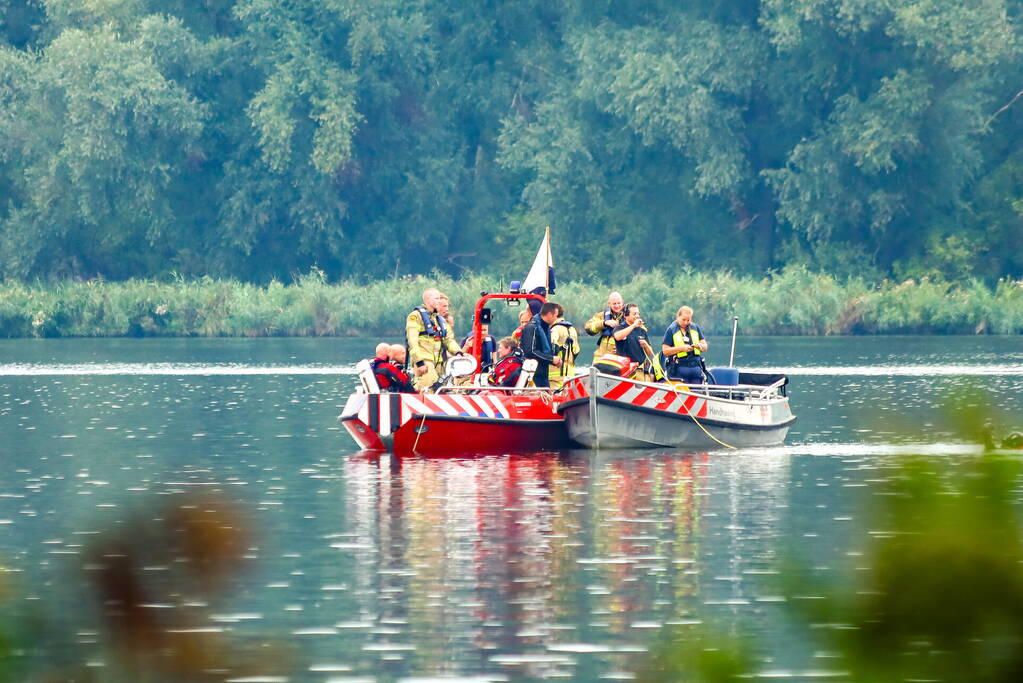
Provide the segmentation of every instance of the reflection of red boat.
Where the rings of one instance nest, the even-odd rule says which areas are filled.
[[[517,387],[506,389],[486,386],[486,374],[480,373],[481,323],[489,320],[489,311],[484,305],[491,300],[545,300],[539,294],[485,294],[477,301],[474,319],[474,363],[469,370],[460,373],[461,384],[447,383],[434,394],[379,393],[371,372],[367,374],[365,365],[360,370],[360,387],[349,397],[340,417],[341,423],[363,449],[391,450],[397,453],[494,452],[555,450],[569,446],[564,420],[555,408],[561,399],[548,389],[523,386],[533,373],[523,372]]]

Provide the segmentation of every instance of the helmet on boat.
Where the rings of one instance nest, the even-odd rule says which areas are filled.
[[[475,357],[470,355],[455,355],[448,359],[445,365],[445,375],[451,378],[458,378],[472,375],[477,369],[478,365]]]

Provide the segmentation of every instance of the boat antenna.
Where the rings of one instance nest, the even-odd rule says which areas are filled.
[[[738,320],[739,320],[738,316],[733,316],[733,325],[732,334],[730,355],[729,362],[729,367],[734,367],[734,359]]]

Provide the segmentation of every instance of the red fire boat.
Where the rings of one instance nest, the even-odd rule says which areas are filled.
[[[536,368],[535,361],[525,361],[517,386],[509,388],[492,387],[487,384],[487,373],[481,371],[482,322],[488,322],[491,314],[485,304],[491,300],[546,301],[540,294],[512,292],[481,295],[476,305],[474,318],[472,356],[454,356],[445,367],[446,381],[434,394],[380,393],[367,360],[357,364],[360,386],[349,397],[339,419],[361,448],[368,450],[386,450],[401,454],[484,453],[558,450],[570,446],[564,418],[556,409],[563,398],[549,389],[526,386]]]

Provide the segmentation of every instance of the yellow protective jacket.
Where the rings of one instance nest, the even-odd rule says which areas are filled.
[[[598,336],[598,343],[595,357],[605,354],[616,354],[616,345],[613,335],[614,327],[609,327],[604,324],[605,320],[613,320],[616,328],[621,323],[624,317],[623,313],[615,314],[608,307],[593,315],[584,325],[585,331],[591,336]]]
[[[409,351],[409,359],[408,364],[410,368],[415,367],[421,360],[439,366],[445,362],[445,351],[452,356],[461,350],[455,340],[453,331],[444,322],[436,312],[429,312],[423,306],[418,306],[408,314],[406,321],[406,341]]]

